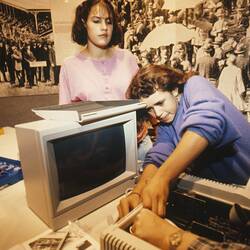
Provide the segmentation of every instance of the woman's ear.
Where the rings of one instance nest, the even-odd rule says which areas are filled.
[[[172,91],[173,96],[177,97],[179,95],[178,88],[176,88],[173,90]]]

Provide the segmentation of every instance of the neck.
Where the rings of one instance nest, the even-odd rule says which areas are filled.
[[[111,57],[112,53],[112,48],[97,48],[97,47],[90,44],[87,44],[87,45],[84,51],[82,52],[89,57],[93,58],[94,59],[106,59],[110,57]]]

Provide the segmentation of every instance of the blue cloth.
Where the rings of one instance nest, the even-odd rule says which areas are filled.
[[[171,124],[160,124],[158,128],[156,141],[153,147],[147,154],[143,165],[145,166],[150,163],[160,167],[162,163],[166,160],[176,147],[180,140],[183,133],[188,130],[196,133],[207,139],[209,143],[208,147],[190,167],[193,174],[206,178],[220,181],[226,183],[232,183],[245,185],[250,177],[250,125],[245,118],[222,93],[218,90],[207,80],[200,76],[193,76],[186,82],[174,120]]]

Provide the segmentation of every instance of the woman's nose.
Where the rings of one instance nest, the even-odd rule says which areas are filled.
[[[101,23],[101,27],[104,31],[105,30],[107,29],[107,25],[105,20],[104,19]]]
[[[154,111],[155,117],[158,118],[161,116],[161,112],[159,108],[158,107],[154,107],[153,109]]]

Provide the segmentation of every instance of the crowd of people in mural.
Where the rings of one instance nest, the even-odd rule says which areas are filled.
[[[140,0],[136,1],[120,0],[112,0],[119,14],[119,22],[124,34],[124,38],[120,47],[130,50],[137,57],[139,67],[150,63],[170,65],[185,72],[192,70],[205,77],[215,84],[240,110],[244,110],[242,98],[250,86],[249,80],[250,76],[249,62],[250,46],[250,29],[249,25],[250,15],[250,0],[204,0],[191,8],[171,10],[166,8],[164,0]],[[41,36],[34,28],[34,23],[28,14],[19,14],[14,18],[4,11],[3,3],[0,14],[1,26],[0,30],[1,76],[1,81],[10,82],[10,87],[23,87],[30,88],[42,81],[47,85],[58,84],[59,66],[56,65],[54,45],[48,36]],[[158,26],[174,23],[184,26],[188,32],[196,35],[187,40],[180,38],[176,34],[176,43],[162,44],[158,47],[151,47],[144,44],[145,40]],[[39,30],[51,29],[51,22],[47,19],[40,23]],[[42,61],[39,65],[31,62]],[[226,73],[230,71],[230,78]]]
[[[176,10],[164,9],[164,1],[133,1],[133,3],[126,1],[118,1],[118,9],[121,14],[121,24],[124,31],[124,47],[131,50],[138,58],[138,64],[142,66],[149,64],[149,63],[170,65],[186,72],[192,70],[205,77],[217,86],[240,110],[244,109],[242,98],[250,86],[250,69],[249,65],[250,45],[250,29],[249,25],[250,15],[250,4],[248,0],[220,1],[206,0],[192,8]],[[144,46],[145,39],[149,36],[151,31],[162,25],[171,23],[177,23],[186,27],[188,32],[195,32],[195,35],[189,40],[183,40],[176,29],[176,44],[163,44],[156,48]],[[164,36],[168,34],[160,34]]]
[[[50,13],[40,13],[43,15],[37,15],[38,22],[35,25],[35,20],[33,14],[8,6],[2,3],[0,10],[0,19],[1,23],[0,30],[0,74],[1,82],[9,83],[10,88],[22,87],[31,88],[39,84],[39,83],[47,85],[58,84],[59,73],[59,69],[56,63],[54,44],[50,38],[49,33],[52,33],[52,25],[50,15]]]

